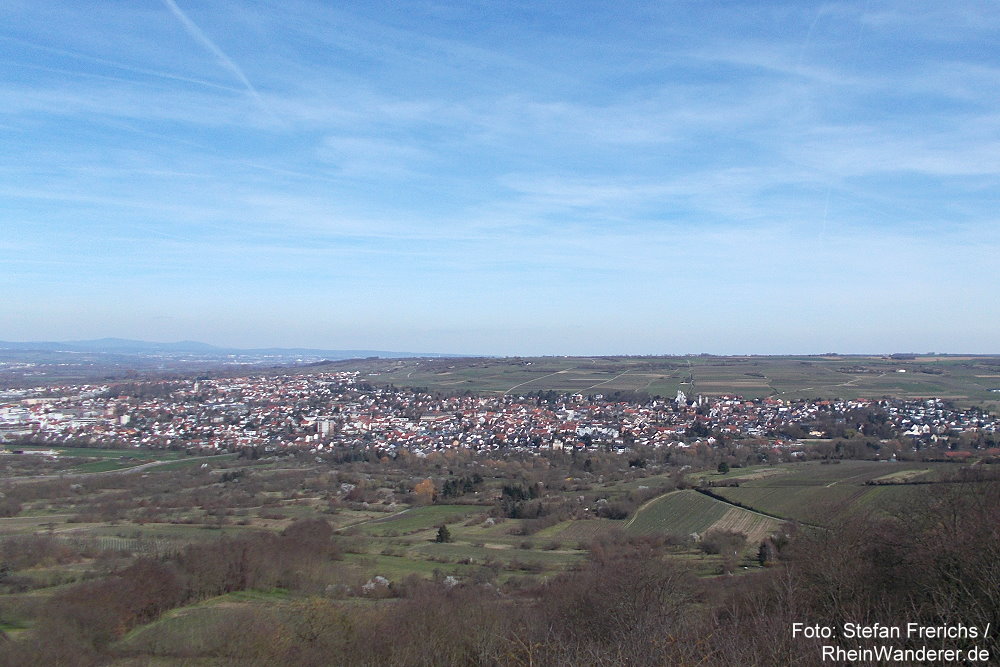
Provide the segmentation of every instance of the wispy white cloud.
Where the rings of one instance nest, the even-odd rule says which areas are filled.
[[[926,127],[922,133],[913,132],[908,123],[896,128],[866,124],[815,128],[797,144],[783,147],[791,159],[842,178],[859,177],[876,174],[912,172],[929,176],[991,176],[1000,178],[1000,141],[996,138],[1000,129],[1000,117],[973,117],[932,130]]]
[[[995,3],[981,2],[977,0],[953,0],[946,4],[930,0],[915,2],[907,0],[897,0],[891,2],[869,6],[860,19],[863,23],[879,29],[904,32],[908,35],[934,41],[966,41],[973,35],[981,36],[997,33],[1000,29],[1000,8]]]
[[[989,12],[961,0],[955,11],[938,5],[948,37],[932,37],[933,21],[897,2],[790,5],[702,4],[582,11],[557,4],[501,12],[462,3],[348,8],[295,0],[276,8],[199,5],[197,25],[175,0],[162,0],[183,31],[160,8],[122,7],[97,16],[66,4],[67,15],[23,5],[5,43],[16,46],[0,76],[0,126],[5,134],[0,166],[5,223],[24,248],[0,247],[8,288],[43,301],[64,289],[85,300],[84,285],[113,294],[116,284],[178,304],[197,291],[197,306],[235,332],[249,312],[286,312],[336,300],[323,326],[364,329],[471,332],[486,321],[509,333],[511,320],[539,322],[532,330],[556,347],[561,335],[585,345],[595,329],[572,333],[561,321],[629,321],[629,329],[670,330],[679,311],[715,323],[726,317],[760,325],[762,345],[778,321],[802,320],[789,342],[848,317],[876,322],[886,330],[923,312],[915,297],[891,317],[858,297],[876,284],[901,294],[917,285],[923,300],[954,298],[983,310],[994,252],[1000,252],[997,211],[999,61],[983,44],[992,33]],[[813,306],[816,284],[835,286],[822,308]],[[624,340],[633,334],[609,324],[599,330],[609,340]],[[688,339],[701,346],[716,330],[694,326]],[[1000,324],[1000,313],[986,309],[980,331]],[[963,275],[980,279],[963,291]],[[502,288],[502,303],[487,298]]]
[[[102,66],[121,72],[127,72],[172,81],[195,84],[199,86],[233,92],[235,88],[214,82],[169,72],[132,65],[67,49],[53,47],[35,43],[5,35],[0,35],[0,39],[14,43],[19,46]],[[53,68],[47,68],[29,63],[20,62],[18,66],[29,67],[72,76],[89,76],[111,78],[116,78],[109,75],[95,72],[75,71]]]
[[[336,166],[341,174],[355,176],[399,176],[414,175],[412,165],[417,162],[424,162],[433,156],[430,151],[407,142],[392,141],[386,138],[349,136],[331,136],[324,139],[318,153],[321,159]]]

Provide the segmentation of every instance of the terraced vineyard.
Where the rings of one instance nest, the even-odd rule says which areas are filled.
[[[748,487],[713,489],[717,494],[745,506],[786,519],[821,524],[831,514],[842,510],[857,502],[872,487],[843,485],[835,487],[812,486]]]
[[[703,534],[713,529],[732,530],[746,534],[750,544],[758,542],[778,528],[780,522],[772,518],[729,505],[693,490],[681,490],[664,495],[643,507],[625,527],[627,532],[639,535],[666,533],[682,535]]]
[[[797,464],[782,469],[782,474],[743,481],[739,487],[714,488],[713,492],[729,500],[771,515],[806,523],[825,525],[846,513],[865,511],[891,510],[921,494],[917,487],[903,485],[867,486],[867,481],[879,478],[934,475],[935,470],[951,464],[891,464],[879,462],[850,461],[835,465],[826,465],[816,462]]]
[[[758,545],[760,541],[772,534],[779,528],[781,522],[774,519],[734,507],[727,511],[725,515],[710,526],[708,530],[727,530],[742,533],[747,536],[747,544],[751,547]]]

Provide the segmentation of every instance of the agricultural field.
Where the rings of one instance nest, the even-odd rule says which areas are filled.
[[[894,463],[859,461],[845,461],[834,465],[810,462],[780,466],[777,474],[741,480],[739,487],[718,487],[712,489],[713,493],[744,506],[775,516],[808,524],[825,525],[852,512],[887,511],[896,510],[926,492],[926,487],[915,487],[902,483],[919,479],[933,479],[934,475],[955,468],[954,464]],[[868,481],[895,482],[890,484],[877,486],[867,485]]]
[[[611,395],[615,392],[635,392],[672,397],[679,389],[690,395],[738,394],[750,398],[773,396],[788,398],[871,398],[889,395],[901,398],[940,397],[963,405],[1000,406],[1000,358],[988,356],[911,355],[900,358],[852,355],[806,356],[752,356],[724,357],[702,355],[661,357],[578,357],[357,360],[332,363],[323,370],[359,370],[365,380],[377,384],[387,383],[457,393],[466,392],[523,393],[549,390]]]
[[[641,508],[632,519],[627,522],[625,528],[634,534],[671,533],[685,536],[694,533],[701,533],[715,522],[723,517],[729,509],[725,503],[715,500],[693,490],[681,490],[664,495]]]
[[[354,527],[367,535],[382,537],[395,537],[401,535],[410,535],[437,529],[441,524],[453,524],[467,519],[470,515],[488,512],[490,507],[477,505],[438,505],[434,506],[412,507],[386,517],[371,520]]]
[[[135,448],[123,449],[108,449],[73,447],[50,447],[28,446],[19,448],[25,451],[40,451],[49,450],[57,452],[60,457],[110,458],[126,458],[144,461],[174,460],[190,458],[186,451],[155,450]]]
[[[620,530],[624,522],[608,519],[594,518],[596,519],[566,521],[544,529],[535,534],[536,541],[557,541],[569,545],[584,544],[603,534],[616,529]]]
[[[740,533],[746,536],[748,547],[754,549],[763,540],[776,532],[780,527],[781,522],[769,517],[737,507],[732,507],[722,517],[710,525],[705,532],[716,530]]]
[[[63,476],[81,474],[131,471],[136,472],[153,467],[165,466],[170,469],[192,465],[201,465],[211,460],[222,458],[234,458],[235,454],[225,454],[214,457],[202,457],[189,455],[186,451],[152,450],[135,448],[123,449],[113,449],[25,446],[18,449],[25,452],[55,452],[56,456],[52,457],[38,454],[8,455],[0,456],[0,471],[9,479],[24,476],[29,480],[45,474]]]
[[[747,544],[755,549],[760,541],[779,529],[781,522],[771,517],[736,507],[693,490],[689,489],[669,493],[646,504],[623,526],[627,532],[638,535],[658,533],[669,533],[683,536],[692,535],[702,535],[713,530],[727,530],[741,533],[747,536]]]

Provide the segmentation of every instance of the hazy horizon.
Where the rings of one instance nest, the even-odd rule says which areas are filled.
[[[295,345],[287,346],[267,345],[251,348],[225,344],[208,343],[204,341],[191,339],[177,340],[150,340],[128,339],[117,337],[108,337],[97,339],[71,340],[51,340],[13,341],[0,339],[0,342],[23,344],[42,343],[87,344],[104,342],[127,343],[142,343],[151,345],[178,346],[188,344],[200,346],[205,345],[224,351],[239,350],[249,351],[256,350],[304,350],[338,352],[354,351],[359,352],[381,352],[414,355],[444,355],[448,357],[481,357],[485,358],[524,357],[599,357],[630,357],[634,356],[667,357],[685,357],[705,355],[724,357],[763,357],[830,356],[876,356],[909,355],[924,356],[935,355],[960,357],[964,355],[975,356],[1000,356],[1000,353],[990,352],[897,350],[877,350],[844,352],[833,350],[818,352],[754,353],[736,351],[724,352],[715,352],[706,350],[671,353],[619,353],[601,352],[572,354],[550,353],[533,355],[525,354],[496,354],[488,352],[476,353],[454,353],[447,350],[423,350],[403,349],[387,350],[368,348],[351,348],[323,346],[317,347]]]
[[[392,350],[476,355],[737,354],[882,354],[920,350],[965,354],[997,353],[1000,183],[1000,6],[976,2],[758,3],[439,2],[338,4],[233,0],[207,4],[178,0],[104,4],[13,1],[0,8],[0,182],[2,339],[34,341],[115,337],[157,341],[197,340],[219,346]]]

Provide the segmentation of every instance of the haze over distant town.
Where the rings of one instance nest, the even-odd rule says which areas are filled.
[[[1000,6],[970,0],[813,3],[388,2],[344,3],[161,0],[141,3],[11,2],[0,11],[0,279],[4,341],[76,340],[115,337],[162,341],[197,340],[225,347],[297,347],[507,355],[574,354],[997,352],[1000,160],[998,116]]]

